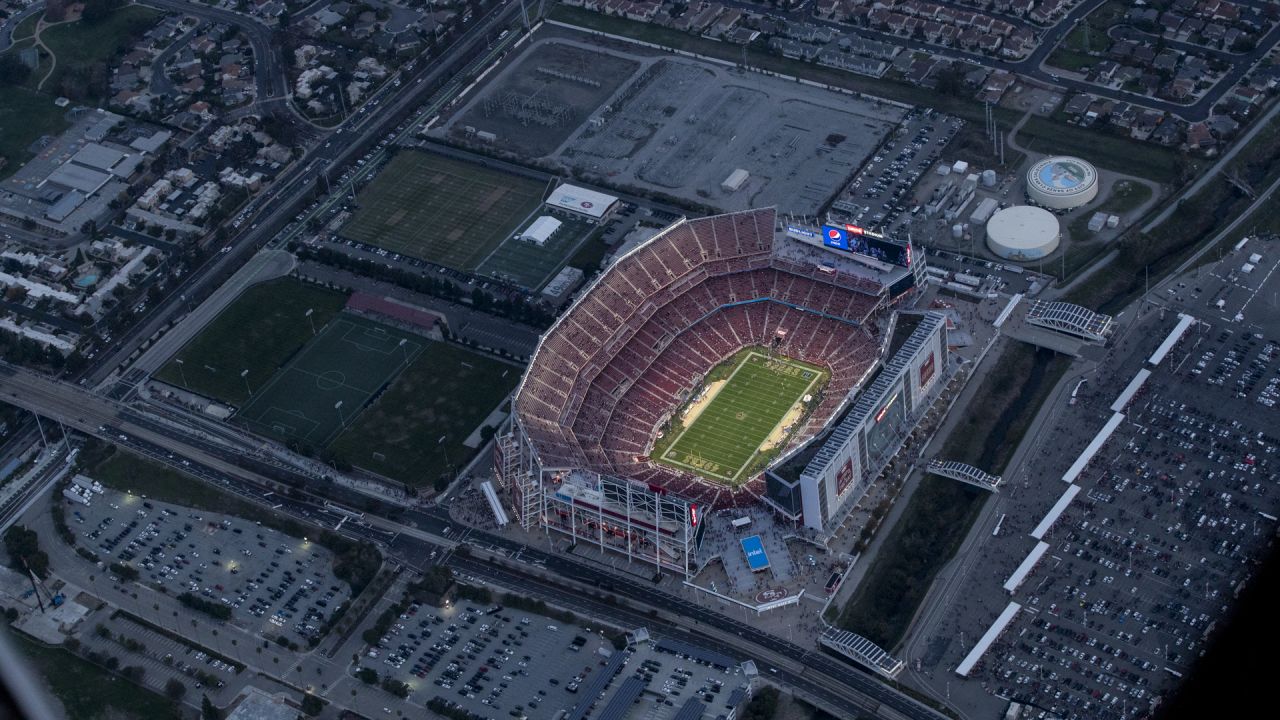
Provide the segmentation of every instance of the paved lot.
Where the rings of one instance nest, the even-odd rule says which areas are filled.
[[[905,116],[897,131],[885,138],[832,205],[833,218],[857,225],[882,228],[890,235],[911,217],[913,191],[919,181],[940,158],[943,150],[963,125],[963,120],[929,110],[913,110]]]
[[[100,554],[105,563],[118,562],[132,564],[141,574],[140,581],[176,596],[186,591],[233,608],[232,622],[255,633],[273,636],[281,635],[303,644],[322,629],[325,622],[350,595],[349,586],[332,575],[332,554],[320,546],[238,518],[194,510],[110,490],[94,495],[91,505],[71,505],[68,520],[81,543]]]
[[[1241,321],[1212,318],[1191,329],[1126,409],[1126,419],[1076,482],[1082,491],[1044,538],[1049,547],[1026,579],[1010,593],[1001,587],[1036,544],[1028,534],[1067,487],[1058,479],[1112,413],[1110,405],[1177,321],[1174,314],[1147,306],[1088,372],[1077,405],[1060,408],[1048,442],[1037,449],[1035,461],[1014,476],[998,498],[998,530],[979,544],[984,565],[967,576],[947,599],[946,617],[921,642],[909,645],[910,676],[969,712],[1004,704],[1003,697],[1034,705],[1040,713],[1067,718],[1128,718],[1147,713],[1189,671],[1274,532],[1280,508],[1273,407],[1280,384],[1280,340],[1266,333],[1265,307],[1246,308]],[[1247,259],[1236,257],[1177,281],[1155,302],[1179,305],[1201,316],[1222,297],[1241,305],[1256,295],[1259,306],[1271,290],[1264,281],[1242,284],[1230,269]],[[1011,599],[1023,607],[966,681],[953,675],[957,664]]]
[[[572,706],[577,689],[573,678],[590,675],[603,660],[597,650],[610,645],[598,636],[582,633],[580,629],[517,610],[493,611],[497,606],[478,607],[462,601],[446,608],[411,607],[376,646],[365,649],[362,664],[411,685],[413,702],[425,703],[437,694],[484,717],[503,715],[518,707],[531,717],[552,717],[559,708]]]

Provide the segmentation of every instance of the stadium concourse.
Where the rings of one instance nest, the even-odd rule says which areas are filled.
[[[700,518],[710,510],[755,505],[768,500],[762,472],[732,485],[651,461],[650,455],[655,437],[680,407],[697,393],[707,373],[736,352],[754,347],[828,370],[830,381],[803,423],[789,437],[782,455],[814,438],[836,418],[884,357],[895,309],[911,298],[922,267],[896,266],[824,247],[815,232],[780,227],[773,208],[679,221],[621,257],[589,287],[543,337],[516,394],[513,416],[495,446],[495,469],[514,522],[526,529],[539,525],[626,555],[628,559],[689,577],[697,571],[696,551]],[[837,517],[804,517],[805,524],[818,529],[839,524]],[[835,475],[829,479],[830,510],[853,505],[835,501]]]

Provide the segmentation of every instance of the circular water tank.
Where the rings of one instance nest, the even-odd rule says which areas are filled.
[[[958,239],[962,238],[964,234],[964,225],[957,223],[952,226],[951,234],[953,238]]]
[[[988,187],[994,187],[997,183],[997,177],[996,172],[992,169],[988,169],[983,171],[981,178],[983,186]]]
[[[1080,158],[1064,156],[1052,156],[1035,163],[1026,175],[1027,193],[1031,203],[1054,210],[1075,208],[1086,204],[1096,197],[1098,190],[1096,169],[1088,162]]]
[[[1004,259],[1016,261],[1033,261],[1043,258],[1056,250],[1059,244],[1059,221],[1053,214],[1041,208],[1023,205],[1010,207],[995,213],[986,226],[988,246],[993,253]]]

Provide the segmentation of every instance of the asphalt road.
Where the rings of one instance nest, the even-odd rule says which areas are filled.
[[[118,444],[261,503],[267,489],[276,494],[266,503],[278,502],[284,511],[333,528],[345,516],[323,500],[305,493],[288,493],[278,480],[294,485],[314,483],[316,479],[298,475],[292,468],[267,466],[264,461],[247,456],[245,449],[190,435],[184,428],[145,417],[124,405],[75,386],[6,364],[0,365],[0,399],[46,416],[76,430]],[[768,667],[781,666],[780,675],[789,662],[807,676],[806,681],[826,688],[826,693],[839,693],[856,708],[880,703],[913,720],[933,720],[940,715],[873,677],[839,660],[805,649],[684,599],[660,591],[652,584],[629,580],[584,565],[562,556],[535,550],[506,539],[474,529],[467,532],[469,541],[513,554],[519,552],[526,562],[536,562],[558,577],[595,587],[640,605],[675,614],[724,634],[740,653],[759,657]],[[399,522],[369,515],[363,521],[344,523],[345,530],[385,545],[405,542],[406,537],[428,542],[444,538],[447,527],[458,525],[443,508],[404,511]],[[426,556],[419,548],[406,553],[407,561]]]
[[[184,0],[138,0],[142,4],[173,12],[188,14],[209,22],[216,22],[236,26],[242,30],[252,46],[255,63],[254,73],[259,99],[285,96],[287,89],[287,79],[283,62],[272,42],[272,31],[256,20],[242,14],[216,8],[197,2],[188,2]]]
[[[43,2],[39,2],[28,6],[5,21],[0,26],[0,52],[6,51],[13,43],[12,33],[18,25],[31,16],[39,12],[43,12]]]

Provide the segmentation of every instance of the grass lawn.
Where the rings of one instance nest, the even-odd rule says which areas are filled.
[[[315,329],[322,328],[345,305],[346,295],[290,278],[284,278],[257,285],[247,290],[179,351],[157,374],[158,379],[228,403],[239,405],[247,399],[245,380],[239,374],[246,369],[250,370],[247,379],[251,387],[261,388],[276,371],[313,337],[312,326],[305,314],[310,308]]]
[[[508,236],[496,250],[478,266],[476,273],[484,276],[505,278],[520,286],[536,292],[551,279],[564,263],[567,256],[596,226],[583,219],[557,217],[563,224],[543,247]]]
[[[1171,183],[1175,177],[1178,154],[1167,148],[1054,121],[1033,115],[1018,133],[1018,144],[1030,151],[1051,154],[1064,154],[1081,156],[1101,167],[1154,180],[1161,183]]]
[[[938,571],[952,558],[990,494],[985,491],[948,479],[926,474],[896,524],[891,527],[866,576],[840,616],[840,625],[867,637],[889,651],[899,643]],[[969,463],[994,474],[1001,474],[1037,412],[1070,364],[1070,359],[1023,343],[1012,343],[1002,352],[995,367],[990,368],[976,396],[983,402],[968,405],[961,423],[950,433],[939,457]]]
[[[430,485],[448,470],[459,470],[470,460],[474,450],[463,445],[464,441],[508,395],[519,381],[521,369],[449,343],[429,342],[420,355],[372,405],[331,444],[330,452],[354,465],[415,486]]]
[[[358,209],[341,233],[352,239],[463,271],[472,271],[540,207],[544,188],[540,182],[433,154],[408,150],[399,152],[358,195]]]
[[[424,338],[350,314],[342,314],[333,320],[299,353],[263,387],[256,389],[252,401],[235,415],[235,420],[257,433],[278,438],[287,443],[317,448],[326,446],[342,428],[343,424],[356,418],[369,400],[392,380],[420,353],[428,341]]]
[[[276,516],[267,509],[220,490],[211,485],[196,480],[174,469],[118,448],[94,467],[86,470],[86,474],[110,488],[192,508],[234,515],[250,520],[262,521]]]
[[[34,156],[27,151],[28,146],[43,135],[57,135],[70,126],[65,117],[66,110],[54,105],[52,96],[40,94],[20,87],[0,86],[0,156],[5,162],[0,164],[0,179],[8,177]]]
[[[770,359],[764,350],[747,348],[709,373],[703,387],[723,381],[708,403],[702,396],[707,391],[702,389],[691,404],[704,406],[691,423],[683,428],[678,416],[665,431],[664,442],[655,445],[653,456],[659,462],[693,472],[725,484],[736,485],[747,473],[769,439],[773,447],[781,447],[785,438],[776,437],[775,432],[789,415],[793,426],[799,419],[792,412],[807,394],[817,394],[825,384],[828,374],[825,370],[786,358]]]
[[[29,639],[24,635],[5,629],[5,633],[13,648],[28,661],[28,669],[43,678],[52,696],[62,703],[68,717],[77,720],[153,720],[169,720],[181,714],[171,701],[95,665],[64,649],[47,647]]]
[[[1152,194],[1152,190],[1146,185],[1137,182],[1121,180],[1115,183],[1106,199],[1100,205],[1086,213],[1081,213],[1069,224],[1069,231],[1072,238],[1078,241],[1085,241],[1092,237],[1087,227],[1090,220],[1095,212],[1103,212],[1120,215],[1130,211],[1148,201]]]
[[[127,51],[139,37],[162,17],[163,13],[153,9],[136,5],[128,5],[117,10],[103,20],[95,24],[89,24],[82,20],[49,28],[41,34],[42,41],[56,55],[57,63],[53,76],[44,84],[44,90],[53,93],[59,92],[61,78],[69,73],[85,74],[97,63],[108,61],[114,54]],[[92,85],[86,85],[92,91]]]
[[[1080,72],[1091,67],[1101,59],[1079,51],[1072,50],[1060,45],[1047,57],[1046,64],[1054,67],[1073,72]]]

